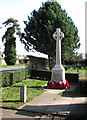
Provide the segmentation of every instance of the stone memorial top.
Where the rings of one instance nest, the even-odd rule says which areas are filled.
[[[54,32],[53,37],[56,41],[56,64],[61,65],[61,42],[60,39],[61,41],[64,37],[64,33],[60,31],[62,30],[59,28],[57,28],[55,34]]]
[[[59,28],[57,28],[55,33],[53,34],[53,38],[56,40],[60,40],[64,38],[64,33],[60,31],[62,30]]]

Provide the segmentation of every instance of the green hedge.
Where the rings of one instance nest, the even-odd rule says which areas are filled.
[[[8,86],[12,85],[25,79],[29,77],[30,76],[32,78],[36,78],[50,81],[51,79],[51,71],[34,70],[24,69],[22,70],[14,71],[4,72],[0,73],[1,75],[2,73],[1,87]],[[75,73],[76,74],[71,73],[67,73],[65,74],[66,80],[68,80],[70,82],[78,82],[79,74]]]
[[[4,85],[4,87],[9,86],[11,85],[11,81],[12,77],[10,73],[8,72],[3,72],[2,75],[1,84],[2,88]]]
[[[13,79],[11,81],[11,85],[15,83],[19,82],[27,78],[29,74],[29,70],[27,69],[22,69],[24,70],[15,71],[11,73],[11,75]]]
[[[35,70],[31,70],[31,78],[35,78],[44,79],[50,81],[51,79],[51,71],[47,71]],[[77,73],[65,73],[65,77],[67,81],[68,80],[70,82],[78,82],[79,76],[79,74]]]
[[[78,92],[83,94],[87,95],[87,80],[79,80],[78,85]]]
[[[47,80],[49,81],[51,77],[51,72],[50,71],[46,71],[36,70],[31,70],[31,78],[37,78]]]
[[[68,79],[68,83],[69,82],[75,83],[78,82],[79,78],[79,74],[77,73],[65,73],[65,77],[67,81]]]
[[[28,69],[22,69],[24,70],[12,71],[6,72],[2,72],[2,76],[1,85],[3,87],[9,86],[21,81],[29,77],[30,73],[30,70]]]

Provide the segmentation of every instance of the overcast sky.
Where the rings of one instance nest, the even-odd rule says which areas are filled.
[[[6,29],[2,25],[3,22],[7,20],[7,19],[12,17],[13,18],[18,20],[21,28],[23,33],[23,31],[25,26],[24,25],[23,21],[26,20],[27,20],[27,18],[34,9],[37,10],[38,10],[41,5],[42,7],[42,2],[46,2],[46,0],[0,0],[0,26],[1,26],[4,28],[0,29],[0,38],[2,37]],[[57,1],[61,6],[64,10],[65,9],[68,14],[72,19],[78,29],[79,33],[80,40],[81,46],[78,52],[81,53],[85,53],[85,4],[86,0],[57,0]],[[24,48],[23,44],[20,43],[18,39],[17,40],[17,46],[16,51],[17,49],[17,54],[29,54],[31,55],[32,53],[31,52],[29,53],[25,51],[27,50],[24,50]],[[2,51],[3,51],[3,47],[0,39],[0,46],[2,47]],[[39,54],[34,53],[33,52],[33,56],[34,54],[37,55]]]

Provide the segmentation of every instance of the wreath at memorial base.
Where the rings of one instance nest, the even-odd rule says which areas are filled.
[[[49,84],[49,88],[56,88],[56,82],[54,81],[50,81]]]
[[[63,81],[59,81],[57,84],[57,88],[60,89],[64,89],[65,87],[65,85]]]
[[[70,88],[69,82],[66,80],[66,84],[65,88]]]
[[[61,89],[70,88],[69,82],[66,80],[65,84],[63,81],[56,82],[54,81],[49,81],[47,85],[50,87],[48,88],[54,88]]]

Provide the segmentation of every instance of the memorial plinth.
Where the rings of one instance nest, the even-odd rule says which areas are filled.
[[[65,70],[63,66],[61,64],[61,41],[64,37],[64,34],[62,33],[60,28],[57,28],[55,34],[54,32],[53,37],[56,41],[56,65],[53,67],[52,72],[51,81],[60,82],[58,81],[63,81],[65,84]]]

